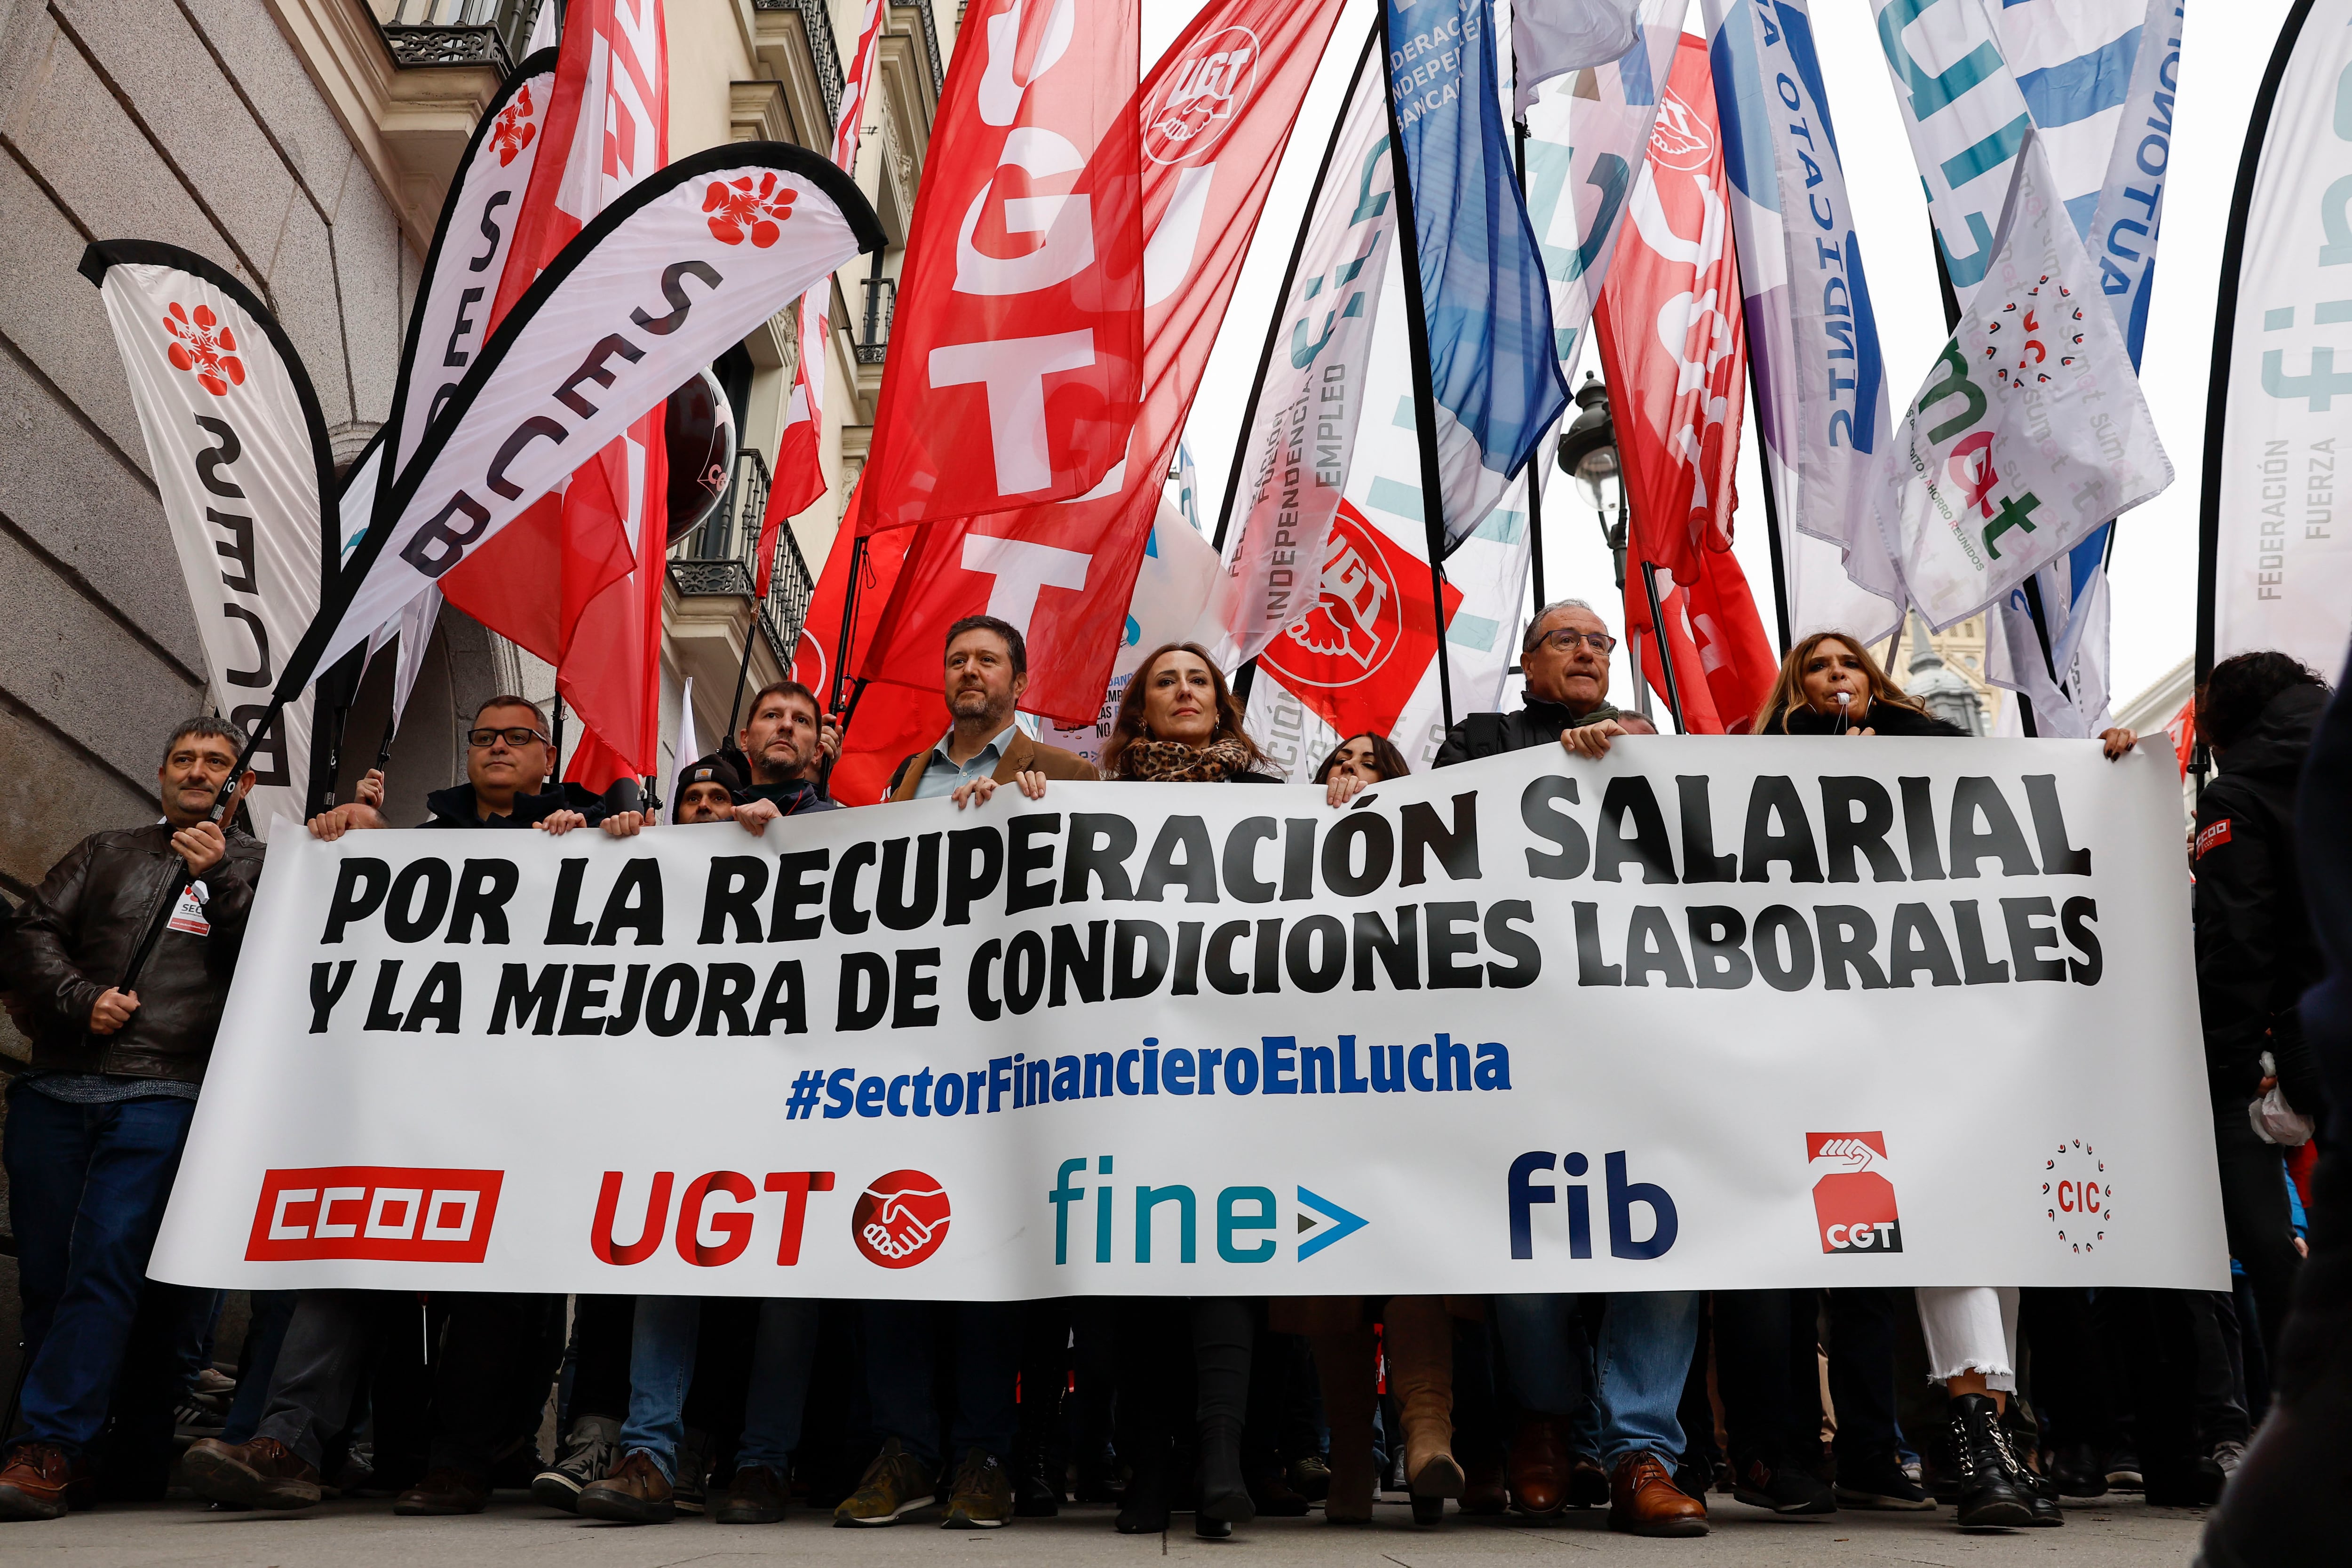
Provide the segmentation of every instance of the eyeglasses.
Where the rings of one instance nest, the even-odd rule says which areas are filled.
[[[1561,628],[1544,635],[1538,644],[1556,652],[1566,653],[1581,642],[1603,655],[1609,654],[1617,644],[1617,639],[1605,632],[1580,632],[1569,628]]]
[[[502,737],[510,748],[520,749],[535,741],[544,744],[551,743],[546,736],[529,727],[481,728],[470,730],[467,737],[470,746],[477,748],[488,748]]]

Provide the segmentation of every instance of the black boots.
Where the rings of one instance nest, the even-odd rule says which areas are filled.
[[[1961,1529],[2021,1528],[2036,1524],[2032,1485],[2012,1458],[2000,1429],[1998,1406],[1987,1394],[1967,1393],[1951,1400],[1950,1439],[1959,1483],[1957,1521]]]

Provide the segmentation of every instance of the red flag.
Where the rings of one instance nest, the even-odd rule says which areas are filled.
[[[1771,690],[1780,664],[1736,555],[1727,551],[1699,551],[1699,579],[1685,585],[1661,566],[1656,580],[1666,626],[1663,639],[1653,633],[1646,592],[1638,573],[1639,557],[1630,555],[1625,611],[1626,628],[1640,633],[1643,672],[1654,692],[1666,692],[1659,656],[1661,639],[1670,650],[1684,727],[1688,733],[1747,733]]]
[[[1437,620],[1431,606],[1431,575],[1426,559],[1344,500],[1339,502],[1321,567],[1317,601],[1305,618],[1271,640],[1258,658],[1266,669],[1342,736],[1391,733],[1438,651]],[[1445,619],[1450,622],[1464,595],[1450,584],[1444,585]]]
[[[779,524],[814,504],[829,488],[820,460],[833,286],[829,280],[803,295],[797,310],[799,349],[758,556],[759,593],[764,596]],[[884,0],[866,0],[858,41],[841,95],[831,153],[835,164],[854,174],[866,107],[887,11]]]
[[[1071,724],[1097,717],[1173,453],[1270,185],[1265,173],[1276,166],[1339,8],[1269,0],[1224,0],[1203,10],[1160,59],[1129,110],[1141,135],[1144,209],[1151,237],[1143,264],[1147,331],[1144,399],[1123,451],[1094,492],[1066,501],[923,526],[914,543],[885,621],[857,671],[872,679],[927,689],[936,686],[945,628],[964,615],[989,612],[1021,626],[1030,646],[1030,683],[1024,708]],[[929,428],[954,423],[932,416]]]
[[[1137,129],[1138,0],[978,0],[966,16],[940,101],[910,231],[892,332],[892,350],[876,416],[866,527],[875,531],[992,512],[1087,491],[1113,467],[1137,411],[1143,378],[1143,232]]]
[[[1745,346],[1742,299],[1727,217],[1729,195],[1706,43],[1683,36],[1648,147],[1646,176],[1636,179],[1629,205],[1632,223],[1622,236],[1594,318],[1639,552],[1683,583],[1699,578],[1696,552],[1729,549],[1737,454],[1744,407]]]
[[[873,636],[892,591],[912,534],[899,530],[865,539],[863,552],[856,525],[863,494],[863,484],[853,493],[817,584],[793,658],[790,674],[832,709],[855,694],[857,701],[829,784],[834,799],[860,805],[878,801],[892,768],[917,745],[936,740],[949,725],[937,671],[929,689],[873,684],[858,693],[845,681],[836,694],[845,611],[849,607],[853,562],[856,569],[856,616],[846,668],[855,668]]]
[[[2188,775],[2196,745],[2195,700],[2193,693],[2167,726],[2168,739],[2176,755],[2179,775],[2185,780]]]
[[[663,414],[656,408],[574,473],[565,489],[531,508],[440,580],[444,593],[457,607],[558,668],[558,689],[601,745],[567,765],[566,775],[602,786],[617,776],[652,773],[658,752],[658,614],[667,528]],[[662,0],[576,0],[567,16],[541,156],[517,215],[515,238],[489,313],[493,327],[566,243],[614,198],[667,162],[667,58]]]

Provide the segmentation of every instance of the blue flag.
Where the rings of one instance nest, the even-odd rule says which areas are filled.
[[[1476,530],[1568,404],[1567,389],[1554,351],[1549,282],[1516,174],[1501,103],[1493,15],[1488,0],[1387,0],[1389,65],[1397,123],[1413,198],[1414,229],[1437,417],[1444,544],[1449,551]]]

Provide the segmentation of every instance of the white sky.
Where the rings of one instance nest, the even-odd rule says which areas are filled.
[[[2117,709],[2193,648],[2197,516],[2210,344],[2224,229],[2242,144],[2261,74],[2288,8],[2288,0],[2205,1],[2189,6],[2167,207],[2142,375],[2144,387],[2178,476],[2171,489],[2123,519],[2113,554],[2113,689]],[[1902,406],[1946,341],[1927,206],[1865,0],[1813,0],[1811,9],[1860,232],[1872,259],[1871,282],[1893,402]],[[1349,69],[1378,11],[1371,0],[1349,0],[1285,159],[1192,416],[1186,437],[1200,475],[1203,521],[1212,525],[1281,275]],[[1615,595],[1612,565],[1594,522],[1567,483],[1546,486],[1547,593],[1608,605]],[[1754,505],[1735,532],[1738,555],[1770,629],[1770,563],[1752,447],[1743,447],[1740,496]],[[1201,0],[1141,0],[1147,67],[1200,8]],[[1686,29],[1699,32],[1700,0],[1692,0]],[[1624,701],[1630,689],[1621,668],[1615,695]]]

